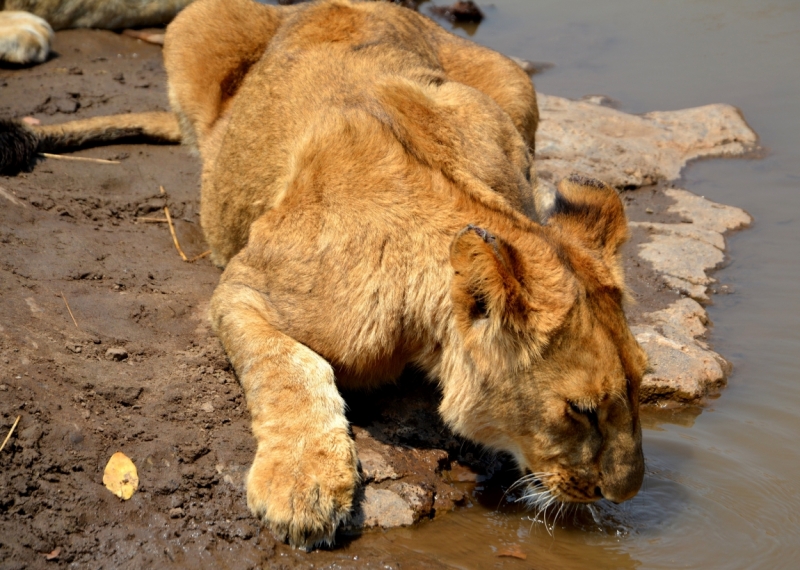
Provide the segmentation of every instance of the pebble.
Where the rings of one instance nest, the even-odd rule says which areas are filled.
[[[110,348],[105,352],[106,359],[116,361],[122,361],[128,358],[128,352],[124,348],[118,347]]]

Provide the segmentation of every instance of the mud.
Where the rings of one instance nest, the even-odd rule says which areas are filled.
[[[185,264],[175,251],[166,224],[140,220],[160,216],[165,203],[171,208],[181,243],[189,258],[206,250],[198,220],[199,162],[180,147],[116,145],[80,151],[73,156],[115,159],[121,164],[100,164],[45,159],[30,173],[0,181],[0,436],[18,415],[22,418],[0,459],[0,569],[52,567],[329,568],[444,568],[429,555],[397,550],[374,538],[384,531],[356,527],[393,526],[384,522],[436,524],[435,519],[480,500],[474,482],[499,488],[510,472],[508,466],[452,435],[436,417],[437,391],[410,372],[399,385],[371,394],[346,394],[366,486],[355,526],[342,531],[337,549],[302,553],[275,542],[248,512],[242,483],[255,448],[240,387],[205,317],[206,305],[221,272],[206,259]],[[165,79],[159,47],[108,31],[65,31],[56,36],[54,58],[32,69],[0,69],[0,117],[34,116],[45,123],[104,114],[167,109]],[[636,256],[636,242],[626,246],[626,264],[635,304],[630,311],[633,321],[680,298]],[[120,449],[137,463],[141,485],[130,501],[122,502],[102,486],[102,471],[109,457]],[[677,222],[666,209],[672,203],[653,188],[624,194],[632,219]]]
[[[464,1],[460,0],[449,6],[435,6],[430,8],[430,12],[435,15],[449,20],[452,22],[459,22],[480,23],[484,18],[484,14],[476,4],[470,0]]]

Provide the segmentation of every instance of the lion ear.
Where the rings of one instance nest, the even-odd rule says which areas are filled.
[[[453,297],[461,319],[470,326],[474,321],[491,317],[505,320],[509,318],[508,311],[513,308],[509,306],[519,296],[521,287],[512,267],[512,257],[508,246],[487,230],[470,224],[458,233],[451,246],[451,263],[455,272],[453,287]]]
[[[561,323],[565,312],[571,304],[572,289],[566,281],[562,265],[551,252],[545,251],[533,264],[525,262],[524,256],[508,243],[482,228],[470,225],[458,233],[451,245],[450,259],[454,272],[451,295],[457,324],[468,344],[480,345],[484,351],[491,345],[495,354],[518,355],[521,346],[537,352],[543,346],[552,331]]]
[[[628,225],[623,204],[615,189],[600,181],[577,175],[573,175],[558,184],[555,201],[546,225],[561,227],[566,234],[575,237],[587,248],[597,253],[611,271],[618,287],[623,287],[623,277],[622,262],[619,254],[620,248],[627,240],[629,236]]]

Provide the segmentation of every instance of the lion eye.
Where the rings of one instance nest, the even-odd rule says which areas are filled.
[[[597,410],[594,408],[582,408],[577,404],[571,401],[568,401],[569,406],[571,411],[576,415],[581,416],[585,418],[593,425],[597,425],[598,416],[597,415]]]

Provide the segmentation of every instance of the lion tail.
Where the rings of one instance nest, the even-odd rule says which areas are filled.
[[[0,120],[0,174],[12,175],[31,167],[38,154],[44,152],[55,153],[69,151],[85,147],[125,141],[168,143],[180,143],[181,137],[177,116],[169,112],[145,112],[97,117],[53,125],[29,125],[17,120]]]

